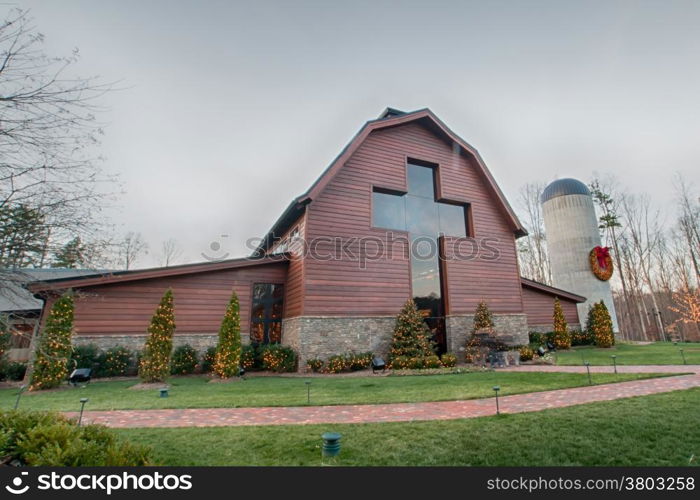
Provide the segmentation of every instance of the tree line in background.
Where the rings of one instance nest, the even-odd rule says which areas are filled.
[[[98,147],[103,132],[97,116],[102,110],[100,98],[114,89],[112,84],[102,82],[98,77],[78,77],[74,71],[79,58],[77,49],[65,57],[50,56],[44,50],[44,39],[26,10],[13,9],[0,26],[0,168],[0,269],[60,267],[64,268],[129,269],[149,250],[141,234],[129,232],[122,236],[105,236],[112,232],[102,213],[119,192],[119,179],[102,171]],[[176,241],[171,239],[162,243],[161,263],[166,266],[175,263],[182,254]],[[12,273],[0,271],[2,279],[12,280]]]
[[[693,186],[678,173],[673,180],[676,203],[663,212],[653,206],[651,197],[646,194],[630,193],[613,178],[593,179],[589,185],[597,209],[603,245],[610,247],[616,270],[611,283],[620,330],[623,337],[630,340],[700,340],[700,199]],[[552,284],[540,195],[545,187],[545,183],[529,183],[521,189],[518,202],[522,219],[530,234],[518,240],[518,252],[522,275],[547,284]]]

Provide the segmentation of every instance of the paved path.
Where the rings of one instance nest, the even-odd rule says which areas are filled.
[[[101,411],[86,411],[83,420],[87,422],[100,423],[113,427],[192,427],[346,423],[396,422],[458,419],[493,415],[496,411],[495,398],[460,401],[430,402],[365,405],[238,408],[135,410]],[[619,371],[631,372],[680,373],[694,372],[694,374],[532,393],[499,397],[501,413],[528,412],[672,391],[700,387],[700,365],[682,366],[631,366],[619,367]],[[522,366],[505,369],[511,371],[578,372],[585,371],[585,367],[567,366]],[[595,372],[605,371],[609,367],[590,367]],[[78,416],[74,413],[68,416]]]

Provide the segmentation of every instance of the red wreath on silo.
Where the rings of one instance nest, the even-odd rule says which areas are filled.
[[[589,253],[589,260],[592,272],[600,281],[607,281],[612,277],[613,271],[613,261],[609,253],[610,247],[595,246]]]

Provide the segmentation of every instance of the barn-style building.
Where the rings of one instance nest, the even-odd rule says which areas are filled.
[[[174,289],[177,343],[189,343],[200,350],[213,344],[232,288],[240,298],[243,337],[251,342],[289,344],[300,354],[300,367],[306,359],[354,351],[387,352],[396,316],[407,299],[414,298],[442,351],[461,353],[469,334],[477,304],[484,299],[494,314],[497,334],[511,344],[526,344],[529,330],[551,330],[554,297],[560,298],[568,324],[577,327],[580,322],[576,306],[586,298],[520,277],[515,239],[527,234],[477,151],[453,132],[428,109],[405,113],[389,108],[376,119],[367,122],[306,192],[295,198],[264,237],[253,255],[247,258],[45,281],[31,285],[32,292],[45,299],[44,316],[57,295],[70,288],[76,292],[76,342],[142,348],[148,323],[165,289]]]

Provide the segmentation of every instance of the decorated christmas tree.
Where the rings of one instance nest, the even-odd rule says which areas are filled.
[[[474,316],[474,322],[473,333],[482,330],[493,330],[494,326],[493,316],[486,302],[482,300],[478,305],[476,312]]]
[[[71,336],[72,336],[74,312],[74,303],[73,296],[69,293],[58,298],[52,307],[47,318],[43,334],[39,340],[34,361],[30,384],[30,390],[36,390],[54,388],[60,385],[62,381],[66,379],[69,369],[69,362],[72,352]]]
[[[170,360],[173,344],[172,338],[175,329],[175,325],[172,290],[168,289],[165,293],[151,320],[148,330],[148,336],[139,365],[139,377],[145,382],[163,382],[170,373]]]
[[[486,302],[482,300],[478,305],[474,317],[474,322],[471,334],[468,338],[465,353],[465,361],[468,363],[476,362],[479,355],[482,350],[482,339],[474,334],[484,332],[493,333],[494,327],[494,323],[493,316]]]
[[[571,335],[569,331],[559,299],[555,297],[554,303],[553,324],[554,328],[553,343],[557,349],[569,349],[571,346]]]
[[[614,337],[612,321],[611,317],[605,303],[601,300],[600,302],[595,304],[592,310],[590,321],[590,326],[596,346],[603,348],[607,348],[613,346],[615,341]]]
[[[405,368],[417,365],[416,359],[422,359],[431,356],[435,356],[435,346],[431,339],[431,333],[413,300],[408,300],[397,317],[392,339],[389,356],[389,361],[392,368]]]
[[[238,298],[234,290],[232,295],[220,327],[213,367],[214,373],[222,378],[228,378],[239,374],[242,349],[240,331],[240,308]]]

